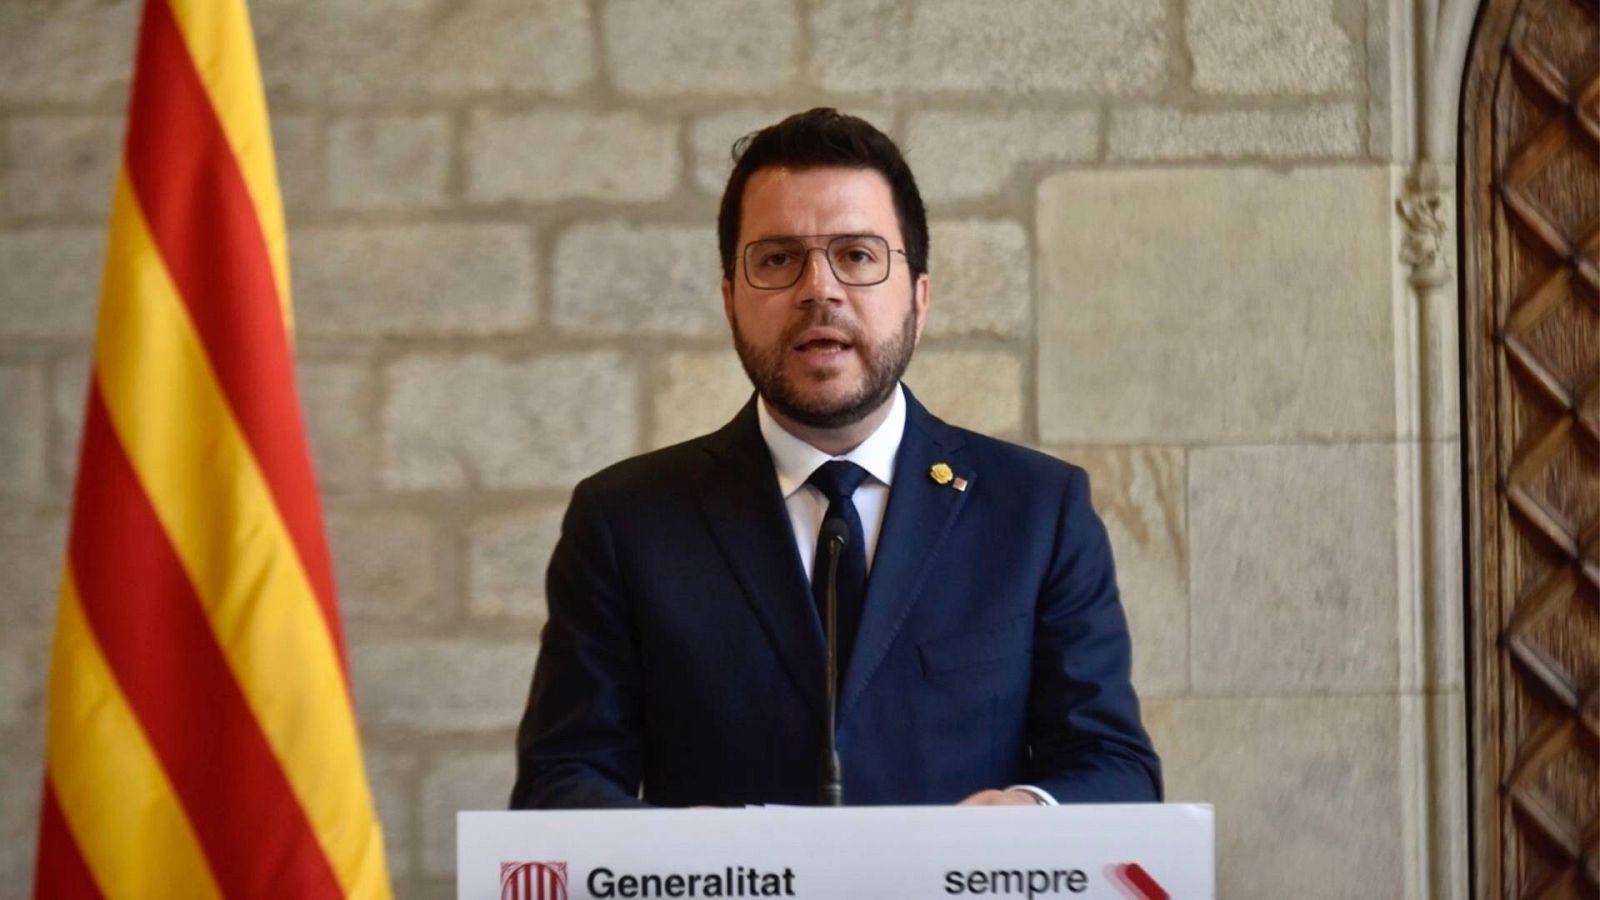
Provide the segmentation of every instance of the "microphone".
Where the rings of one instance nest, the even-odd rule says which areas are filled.
[[[849,530],[844,519],[835,517],[824,520],[819,533],[819,539],[828,549],[825,590],[826,669],[825,676],[825,730],[821,760],[821,792],[820,805],[825,806],[842,806],[842,766],[837,747],[836,728],[838,665],[837,604],[837,569],[841,554],[848,542]]]

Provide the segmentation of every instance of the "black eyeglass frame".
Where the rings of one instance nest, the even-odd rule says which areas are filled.
[[[886,282],[892,273],[892,256],[887,258],[883,277],[873,282],[852,282],[845,279],[834,266],[832,257],[829,252],[835,241],[852,238],[872,238],[883,242],[889,254],[897,253],[908,256],[903,248],[888,247],[888,239],[880,235],[868,233],[838,233],[834,234],[793,235],[757,239],[747,243],[742,249],[739,258],[743,266],[745,279],[748,286],[755,290],[774,291],[788,289],[798,283],[805,271],[804,261],[797,267],[794,280],[787,284],[776,286],[755,284],[750,275],[749,257],[750,249],[758,244],[779,241],[802,241],[826,238],[827,242],[821,247],[805,246],[805,257],[808,261],[811,251],[822,251],[831,273],[842,284],[852,287],[871,287]]]

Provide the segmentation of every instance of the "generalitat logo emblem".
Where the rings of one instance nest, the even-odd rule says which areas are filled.
[[[568,900],[567,862],[502,862],[500,875],[501,900]]]

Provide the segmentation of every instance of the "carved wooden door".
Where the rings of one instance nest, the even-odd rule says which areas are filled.
[[[1462,110],[1461,175],[1464,392],[1467,464],[1471,717],[1475,894],[1480,897],[1600,898],[1600,488],[1600,0],[1485,0],[1469,57]]]

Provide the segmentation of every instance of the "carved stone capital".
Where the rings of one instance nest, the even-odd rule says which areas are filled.
[[[1410,268],[1409,283],[1418,291],[1432,291],[1443,287],[1449,281],[1449,267],[1446,240],[1449,229],[1449,199],[1435,166],[1425,162],[1417,165],[1405,182],[1403,194],[1396,202],[1397,212],[1406,227],[1400,251],[1400,260]]]

